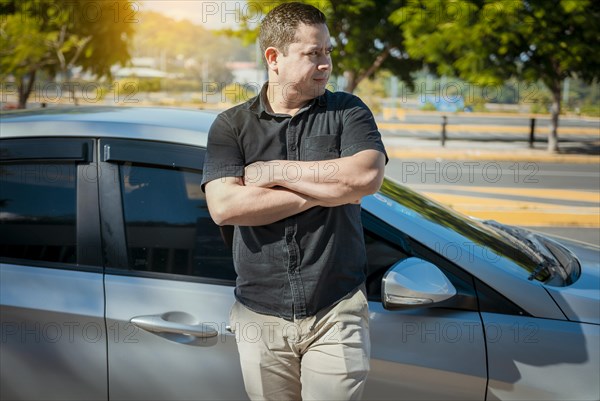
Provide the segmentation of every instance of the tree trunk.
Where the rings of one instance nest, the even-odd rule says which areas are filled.
[[[357,85],[356,80],[356,75],[354,71],[346,70],[348,71],[344,71],[343,75],[345,79],[345,86],[344,91],[351,93],[353,93],[356,88]]]
[[[372,64],[368,69],[357,75],[355,71],[345,71],[344,76],[346,79],[346,85],[345,92],[353,93],[356,88],[361,81],[373,75],[381,66],[390,54],[390,48],[385,48],[383,52],[379,54]]]
[[[552,153],[558,152],[558,133],[559,117],[561,109],[561,87],[560,82],[553,85],[552,92],[552,99],[553,99],[551,107],[551,121],[550,130],[548,136],[548,151]]]
[[[18,90],[19,94],[18,103],[18,109],[26,109],[26,104],[32,90],[34,82],[35,82],[36,70],[34,70],[24,75],[24,76],[19,79]]]

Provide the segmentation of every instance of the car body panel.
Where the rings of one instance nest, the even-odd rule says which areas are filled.
[[[563,400],[598,400],[600,396],[600,382],[597,377],[600,367],[600,326],[596,325],[488,313],[481,313],[485,324],[490,379],[487,400],[542,400],[546,399]]]
[[[233,287],[199,283],[111,275],[107,275],[105,280],[107,309],[106,314],[109,333],[119,333],[115,338],[109,339],[108,346],[110,398],[122,400],[236,400],[246,399],[237,350],[235,336],[227,330],[229,312],[234,300]],[[168,312],[179,312],[200,323],[204,323],[218,331],[218,336],[210,338],[198,338],[187,335],[164,333],[153,333],[134,326],[130,321],[133,317],[164,314]]]
[[[597,288],[597,283],[600,282],[600,271],[588,267],[584,271],[579,279],[573,284],[567,287],[555,287],[547,286],[546,289],[570,321],[587,323],[600,324],[600,308],[596,299],[600,298],[600,292]]]
[[[15,399],[28,400],[43,399],[66,400],[90,400],[107,399],[106,334],[104,320],[103,274],[1,263],[0,267],[1,342],[0,359],[0,398],[4,400]]]
[[[600,307],[597,301],[600,297],[600,291],[597,286],[600,282],[600,248],[593,245],[558,237],[552,238],[560,242],[576,255],[582,267],[580,276],[575,283],[566,287],[560,287],[546,286],[546,288],[568,319],[573,321],[600,324]]]
[[[48,109],[47,111],[7,113],[2,114],[2,138],[27,137],[42,136],[46,137],[59,136],[106,137],[152,140],[200,146],[206,146],[208,135],[208,129],[216,117],[216,113],[160,108],[84,107],[82,108]]]
[[[21,137],[29,133],[48,131],[44,136],[51,137],[51,136],[62,137],[68,136],[85,137],[95,137],[107,135],[107,126],[99,127],[96,123],[78,122],[54,122],[50,125],[45,122],[32,122],[30,123],[7,123],[3,124],[2,133],[3,138]],[[153,126],[140,126],[124,123],[106,123],[110,128],[110,136],[117,138],[138,139],[164,141],[176,143],[198,145],[206,142],[207,134],[173,128],[169,129],[169,136],[165,139],[165,128]]]
[[[370,302],[371,370],[365,388],[364,399],[383,400],[431,400],[435,399],[468,400],[484,400],[487,376],[485,345],[481,321],[478,312],[458,311],[447,309],[416,309],[401,311],[386,311],[380,302]]]

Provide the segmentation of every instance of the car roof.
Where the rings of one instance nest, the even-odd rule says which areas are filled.
[[[45,137],[52,136],[108,137],[154,140],[200,146],[206,146],[208,131],[217,114],[216,112],[198,110],[155,107],[81,106],[79,107],[60,107],[2,113],[0,123],[0,137],[5,138]]]

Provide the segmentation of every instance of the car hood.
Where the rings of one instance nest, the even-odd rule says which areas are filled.
[[[600,324],[600,248],[596,246],[563,238],[551,237],[556,241],[560,242],[574,253],[577,257],[581,266],[581,273],[579,278],[572,284],[566,287],[560,287],[544,286],[569,320],[586,323]]]

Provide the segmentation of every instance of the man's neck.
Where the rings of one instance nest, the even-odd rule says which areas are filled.
[[[281,87],[277,84],[273,84],[274,88],[268,88],[266,95],[266,106],[269,111],[275,114],[287,114],[293,116],[302,108],[312,100],[312,99],[303,100],[298,102],[290,101],[292,100],[286,98],[281,91]]]

